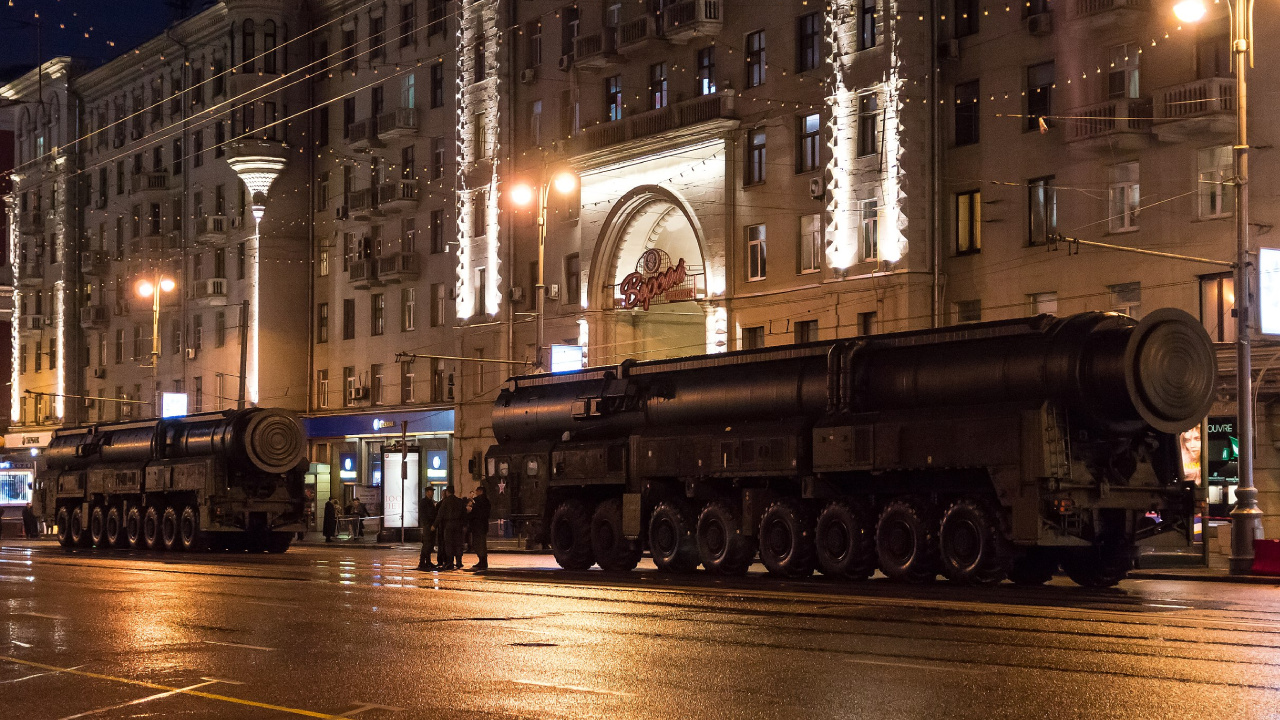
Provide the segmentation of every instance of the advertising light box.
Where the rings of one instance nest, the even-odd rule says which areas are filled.
[[[408,455],[407,474],[403,483],[401,482],[402,454],[398,452],[387,452],[383,457],[384,481],[383,485],[384,511],[385,517],[384,528],[397,528],[404,527],[410,528],[418,525],[418,505],[419,491],[418,454],[413,452]]]
[[[1259,282],[1257,295],[1259,327],[1262,334],[1271,335],[1280,335],[1280,248],[1260,248],[1258,257],[1259,273]]]

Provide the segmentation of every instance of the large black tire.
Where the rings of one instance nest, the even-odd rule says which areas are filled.
[[[179,520],[177,510],[172,506],[166,506],[163,513],[160,526],[161,534],[161,540],[163,547],[166,551],[177,551],[183,549],[179,540]]]
[[[190,505],[183,507],[182,512],[178,519],[178,549],[185,551],[202,551],[205,544],[203,534],[200,530],[197,509]]]
[[[293,537],[293,533],[283,532],[273,532],[265,541],[265,551],[272,554],[280,554],[286,552],[290,547]]]
[[[560,566],[567,570],[587,570],[595,563],[591,543],[591,515],[586,506],[580,501],[572,499],[561,503],[553,513],[550,525],[550,536],[553,555]]]
[[[922,500],[896,499],[888,503],[883,509],[877,524],[875,543],[881,571],[892,579],[912,583],[932,582],[939,571],[937,533],[937,524],[927,505]]]
[[[150,550],[161,550],[165,548],[161,539],[161,519],[155,505],[147,507],[144,513],[142,523],[142,536],[145,549]]]
[[[1059,563],[1057,556],[1047,549],[1031,547],[1015,555],[1011,564],[1008,576],[1011,581],[1017,585],[1028,586],[1042,585],[1052,579],[1058,568]]]
[[[145,546],[142,533],[142,514],[137,506],[132,506],[125,515],[124,524],[124,530],[125,540],[128,546],[132,548],[137,548]]]
[[[112,506],[107,511],[105,526],[106,544],[111,547],[128,547],[128,539],[125,533],[123,520],[119,506]]]
[[[625,537],[623,530],[622,503],[620,499],[614,498],[601,502],[596,508],[591,519],[591,544],[593,555],[597,563],[603,570],[613,572],[629,572],[636,567],[641,557],[641,552],[637,541]]]
[[[107,546],[106,537],[106,513],[104,507],[98,504],[95,504],[91,507],[89,521],[89,543],[96,548],[101,548]]]
[[[1079,585],[1090,588],[1107,588],[1115,585],[1125,578],[1132,567],[1132,544],[1122,535],[1103,536],[1092,548],[1069,552],[1063,559],[1063,569],[1070,578]]]
[[[746,573],[755,556],[756,546],[754,539],[742,533],[742,514],[733,504],[724,500],[715,500],[705,506],[699,517],[697,528],[697,536],[699,555],[703,566],[709,573],[719,575],[741,575]]]
[[[836,500],[827,504],[818,516],[815,533],[816,558],[818,567],[824,575],[843,579],[864,580],[875,572],[878,560],[875,549],[875,517],[861,504]]]
[[[57,538],[60,545],[65,548],[73,547],[74,543],[71,538],[70,529],[70,513],[66,506],[58,508],[55,518],[57,530]]]
[[[1005,536],[997,515],[988,504],[973,498],[960,498],[953,502],[943,515],[939,530],[939,552],[942,572],[950,581],[970,585],[998,584],[1007,576],[1013,548]]]
[[[784,499],[773,503],[766,510],[761,519],[758,535],[760,558],[769,573],[786,578],[803,578],[811,576],[816,566],[816,551],[814,543],[814,530],[815,520],[812,510],[801,501],[793,499]]]
[[[659,571],[675,573],[688,573],[696,570],[700,561],[697,542],[695,534],[696,525],[691,515],[679,501],[663,501],[655,507],[650,518],[648,537],[649,549],[655,565]]]
[[[82,506],[78,505],[71,510],[69,526],[69,539],[72,546],[79,547],[87,547],[90,543],[90,537],[83,511]]]

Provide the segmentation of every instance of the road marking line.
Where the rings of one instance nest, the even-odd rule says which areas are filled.
[[[628,697],[633,697],[632,693],[617,691],[588,688],[579,686],[560,684],[521,680],[512,680],[513,683],[556,689],[570,690],[582,692]]]
[[[202,643],[209,644],[258,650],[265,651],[274,651],[275,648],[250,645],[238,643],[203,640]]]
[[[60,720],[71,720],[143,703],[153,700],[172,696],[182,692],[188,692],[195,689],[213,684],[217,681],[209,681],[196,684],[179,689],[160,693],[114,705],[95,709],[62,718]]]
[[[405,709],[393,706],[370,703],[362,703],[356,707],[343,713],[337,717],[353,717],[367,710],[383,710],[391,712],[401,712]]]
[[[25,611],[23,612],[14,612],[13,615],[18,615],[35,617],[58,620],[67,620],[68,618],[61,616],[36,612]]]
[[[32,645],[30,644],[15,640],[10,640],[14,644],[26,648],[32,647]]]
[[[179,692],[187,695],[236,704],[244,706],[265,709],[307,717],[330,719],[340,717],[335,715],[238,698],[196,690],[186,690],[144,681],[130,679],[79,670],[75,668],[65,668],[12,657],[0,655],[0,660],[51,671],[65,672],[84,677],[101,680],[121,683],[158,690]]]
[[[884,666],[896,667],[910,669],[934,670],[976,673],[985,671],[977,668],[970,668],[958,666],[952,667],[945,666],[887,661],[882,661],[853,658],[846,658],[847,661],[860,664]]]

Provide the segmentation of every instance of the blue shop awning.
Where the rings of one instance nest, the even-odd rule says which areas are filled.
[[[436,410],[350,414],[303,417],[304,430],[309,438],[329,438],[362,435],[385,435],[392,436],[401,434],[401,423],[408,421],[408,434],[453,432],[454,426],[454,409]]]

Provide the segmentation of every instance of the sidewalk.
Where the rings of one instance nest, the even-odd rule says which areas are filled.
[[[372,533],[359,538],[342,537],[335,538],[333,542],[326,542],[323,534],[316,532],[308,532],[303,540],[295,540],[292,546],[319,546],[344,549],[401,549],[408,548],[419,551],[421,545],[417,542],[377,542],[376,533]],[[536,550],[527,550],[521,547],[521,541],[516,538],[488,538],[488,551],[492,553],[523,553],[544,554],[550,551]]]
[[[1142,569],[1135,569],[1129,573],[1128,579],[1164,580],[1210,582],[1218,582],[1280,586],[1280,576],[1256,575],[1252,574],[1244,575],[1231,575],[1227,569],[1210,568],[1201,566],[1195,567]]]

